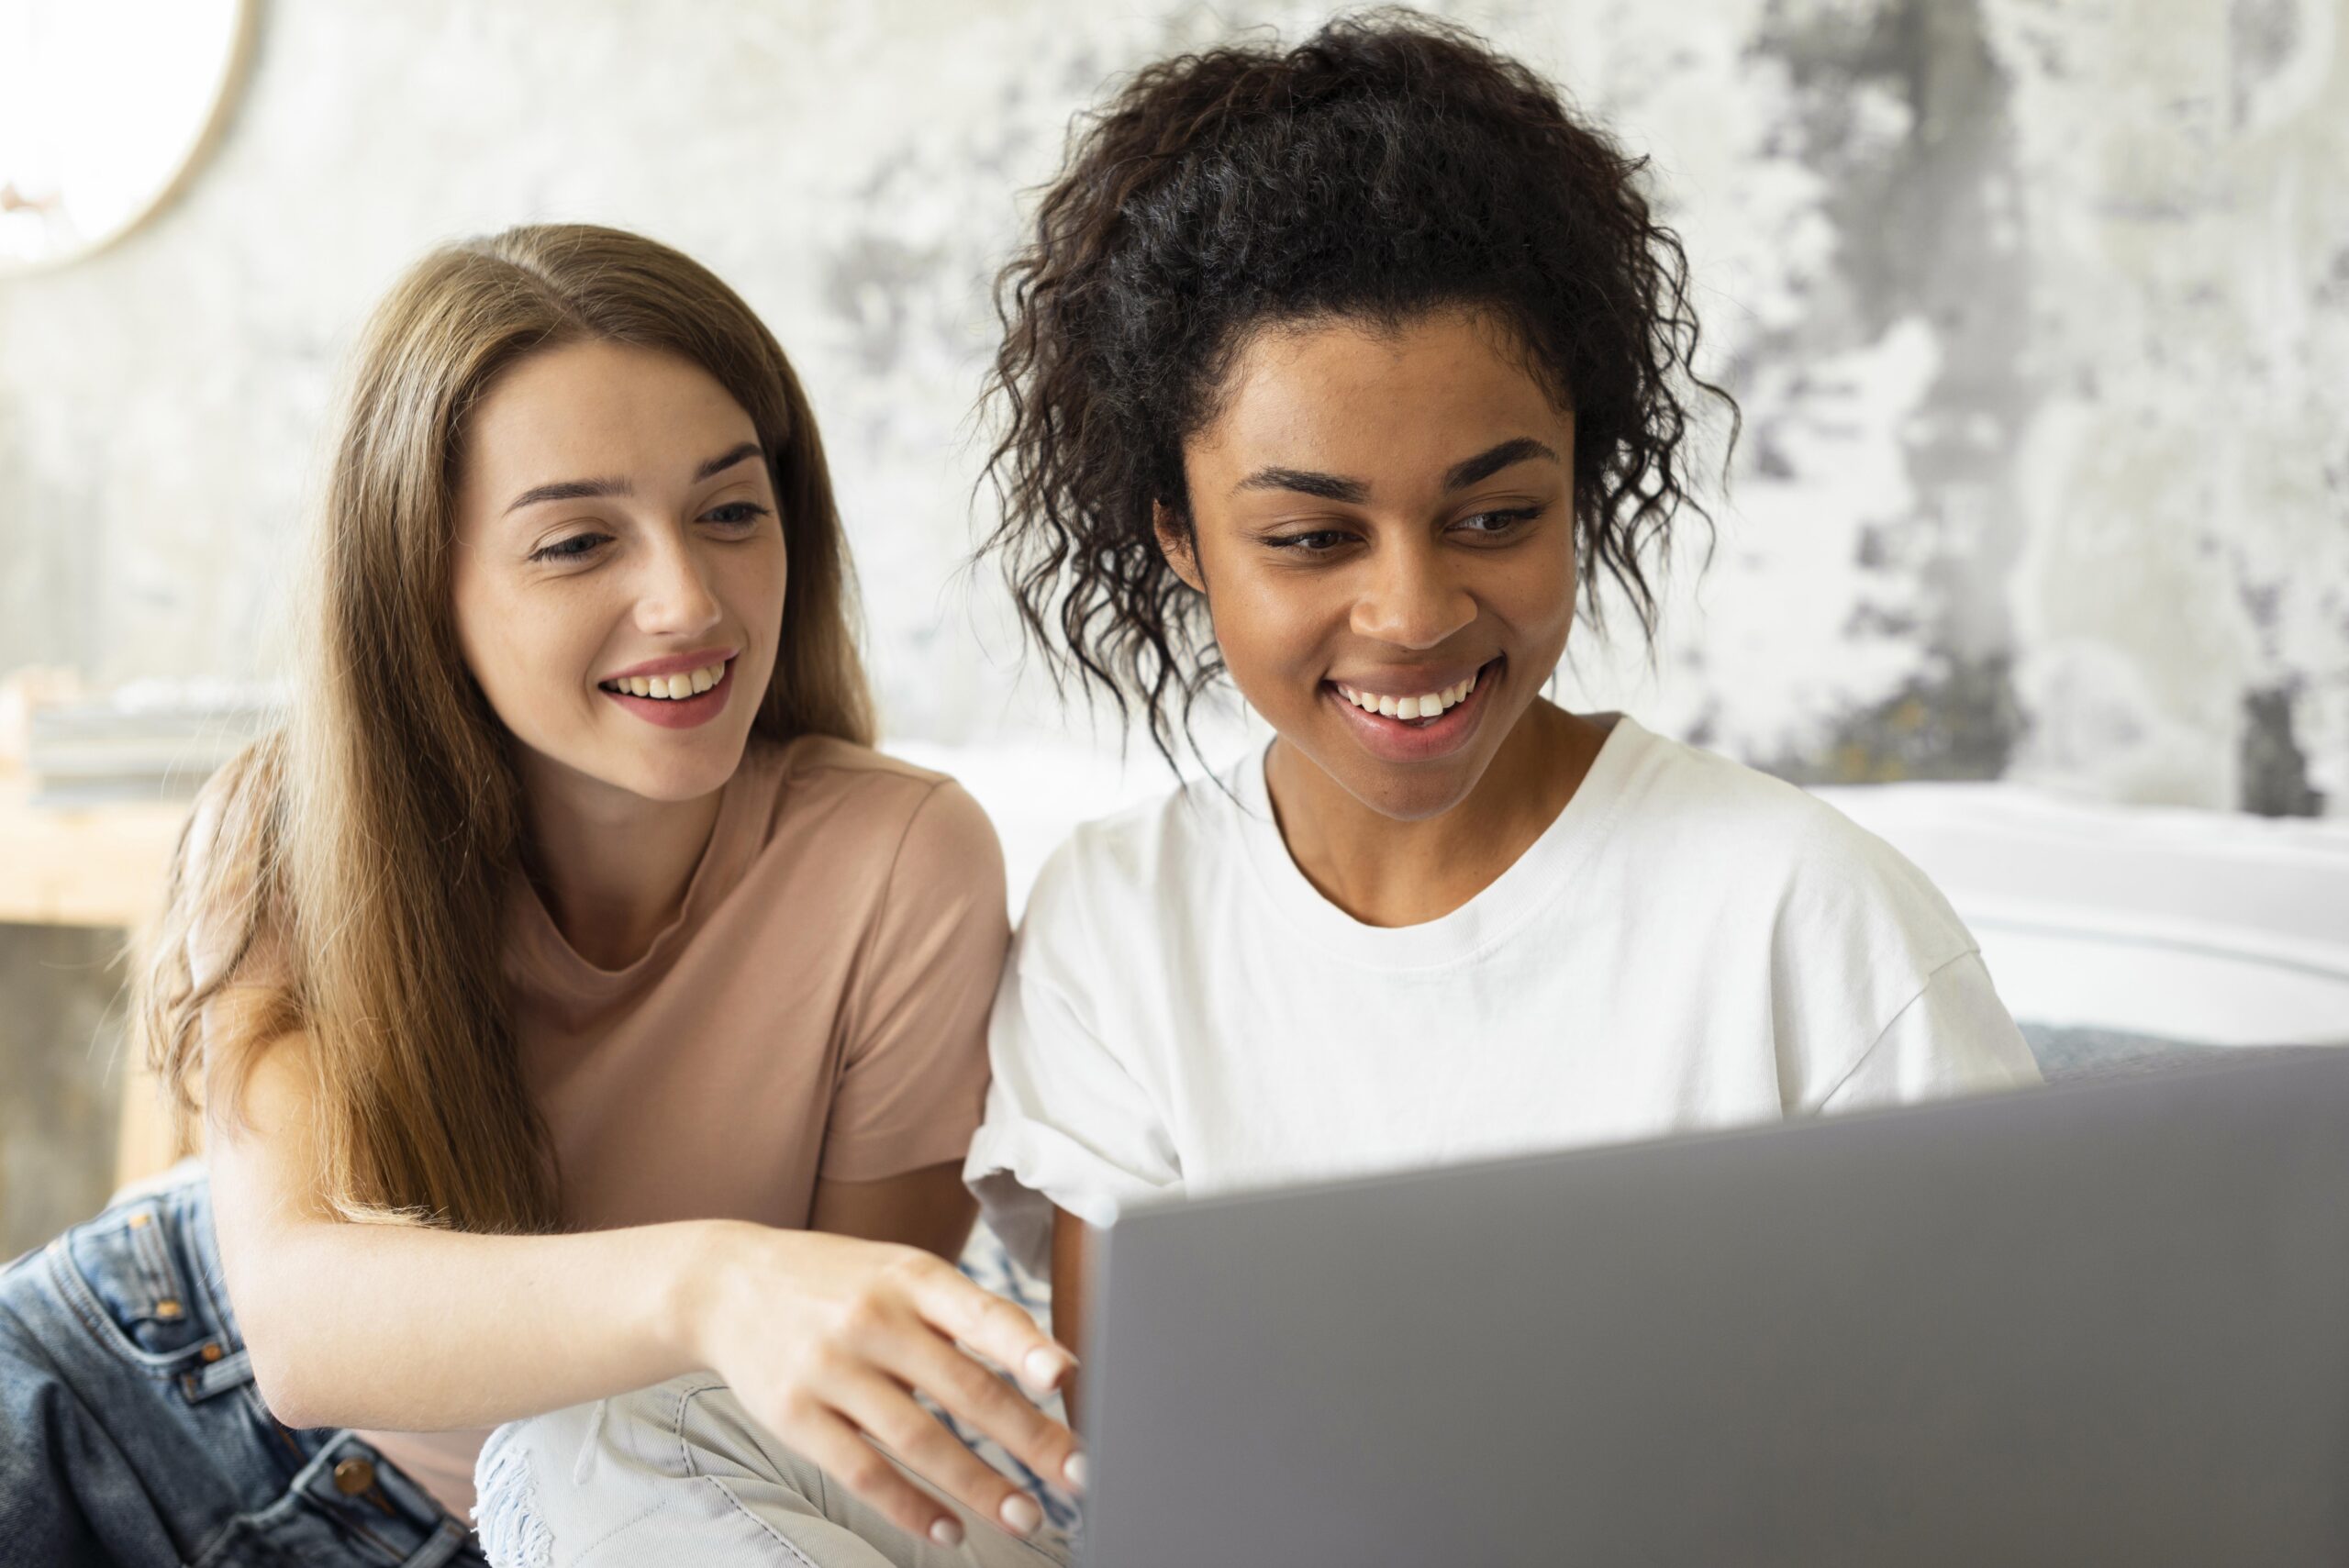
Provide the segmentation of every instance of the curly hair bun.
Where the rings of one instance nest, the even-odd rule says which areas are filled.
[[[1138,707],[1163,754],[1220,667],[1200,603],[1160,556],[1152,508],[1187,528],[1183,444],[1211,420],[1235,356],[1257,328],[1318,318],[1358,318],[1391,325],[1451,307],[1487,312],[1520,338],[1531,370],[1575,417],[1575,500],[1586,614],[1596,619],[1600,573],[1618,584],[1652,639],[1657,603],[1645,568],[1684,506],[1710,526],[1685,489],[1689,385],[1735,405],[1692,371],[1698,335],[1679,239],[1653,218],[1639,183],[1642,167],[1534,72],[1463,28],[1405,10],[1341,17],[1297,47],[1230,46],[1152,63],[1077,128],[1063,172],[1043,192],[1032,238],[998,276],[996,298],[1005,334],[989,384],[1006,421],[988,464],[1004,512],[985,548],[1000,556],[1030,636],[1058,680],[1072,673],[1129,718]]]

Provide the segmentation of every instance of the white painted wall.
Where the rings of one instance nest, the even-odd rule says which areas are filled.
[[[1580,649],[1580,695],[1806,779],[2011,775],[2120,799],[2349,813],[2349,31],[2331,0],[1545,0],[1443,6],[1545,67],[1655,159],[1656,192],[1691,243],[1715,364],[1746,402],[1747,438],[1712,572],[1676,597],[1653,673],[1631,650]],[[535,217],[585,217],[640,228],[703,257],[765,314],[801,368],[825,425],[865,584],[875,662],[893,733],[951,743],[1059,726],[1049,701],[1018,694],[993,580],[963,577],[979,453],[970,410],[992,334],[985,281],[1018,231],[1018,192],[1050,174],[1066,121],[1115,72],[1253,19],[1296,33],[1320,7],[1241,3],[707,0],[690,6],[612,0],[268,0],[250,90],[214,161],[158,221],[83,265],[0,284],[0,664],[70,662],[102,682],[154,674],[272,675],[288,661],[254,629],[274,622],[337,358],[375,293],[434,239]]]

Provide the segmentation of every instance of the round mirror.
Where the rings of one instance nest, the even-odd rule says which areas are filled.
[[[56,264],[88,254],[123,236],[173,195],[203,155],[223,119],[246,62],[253,24],[251,0],[0,0],[0,274]]]

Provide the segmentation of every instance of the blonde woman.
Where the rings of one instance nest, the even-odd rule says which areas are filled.
[[[483,1435],[496,1423],[662,1384],[678,1419],[751,1420],[843,1485],[811,1485],[802,1545],[815,1562],[871,1562],[855,1531],[884,1522],[919,1548],[1011,1550],[1037,1509],[915,1402],[925,1394],[1044,1475],[1083,1474],[1072,1439],[977,1358],[1049,1391],[1070,1359],[1027,1318],[951,1268],[973,1217],[957,1172],[985,1095],[985,1021],[1008,937],[999,853],[983,813],[952,782],[877,755],[850,621],[846,558],[816,425],[781,349],[734,293],[675,250],[608,228],[525,228],[433,253],[399,282],[366,330],[334,453],[293,720],[210,784],[182,843],[137,1022],[207,1170],[128,1200],[0,1274],[0,1509],[11,1562],[440,1562],[480,1557],[465,1521]],[[722,1476],[639,1476],[685,1511],[725,1506]]]

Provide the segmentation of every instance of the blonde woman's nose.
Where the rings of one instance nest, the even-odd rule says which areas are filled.
[[[637,618],[640,629],[650,632],[694,633],[718,623],[723,613],[703,562],[689,546],[674,543],[648,557],[638,584]]]

